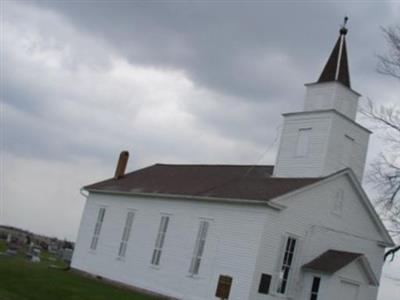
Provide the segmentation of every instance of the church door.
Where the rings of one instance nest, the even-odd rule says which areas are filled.
[[[341,281],[341,285],[340,298],[339,296],[338,300],[358,300],[359,286],[359,285],[345,281]]]

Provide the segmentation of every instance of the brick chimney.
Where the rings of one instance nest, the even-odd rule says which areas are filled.
[[[125,175],[125,172],[129,157],[129,152],[127,151],[122,151],[120,154],[117,166],[115,172],[114,179],[119,179]]]

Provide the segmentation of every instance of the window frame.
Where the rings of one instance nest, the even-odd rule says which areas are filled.
[[[166,234],[168,229],[168,227],[170,220],[170,215],[162,214],[160,220],[159,227],[153,250],[150,264],[154,267],[159,267],[161,259],[161,256],[165,241]]]
[[[290,234],[286,234],[281,248],[283,251],[281,255],[280,263],[278,267],[278,272],[276,278],[274,293],[281,296],[287,295],[289,288],[290,283],[293,269],[295,266],[295,262],[300,242],[300,237]],[[289,245],[289,240],[295,241],[293,251],[290,251],[287,255],[287,250],[292,248],[289,248],[293,242]],[[282,285],[282,283],[284,280],[286,284]],[[290,264],[287,263],[289,259]]]
[[[313,129],[312,127],[308,127],[304,128],[299,128],[297,131],[297,137],[295,151],[295,157],[306,157],[309,155],[310,147],[311,134]],[[304,133],[304,135],[301,134]]]
[[[103,207],[99,207],[97,215],[97,217],[90,245],[90,250],[92,251],[96,251],[97,249],[98,243],[100,236],[101,230],[104,222],[106,211],[106,207],[102,206]]]
[[[352,160],[351,160],[355,146],[356,143],[354,138],[351,136],[347,134],[344,134],[343,146],[342,148],[341,163],[345,166],[349,167],[351,163]]]
[[[131,232],[133,223],[135,218],[135,215],[136,211],[134,210],[128,210],[126,214],[125,222],[124,225],[120,242],[120,245],[118,251],[118,256],[119,258],[123,258],[125,257]]]
[[[345,196],[344,189],[340,188],[336,190],[332,211],[332,213],[339,217],[342,216],[344,207],[344,200]]]
[[[267,295],[271,293],[272,281],[272,275],[270,274],[265,273],[261,273],[260,280],[258,288],[258,293],[261,294]],[[264,286],[264,284],[267,284],[267,286]]]
[[[207,219],[201,219],[199,223],[195,243],[193,248],[192,257],[190,262],[189,271],[190,276],[195,276],[199,275],[201,263],[204,257],[204,253],[206,245],[207,236],[209,232],[211,221]]]
[[[312,300],[318,300],[319,294],[322,278],[321,276],[313,275],[312,278],[311,284],[310,295],[309,299]],[[315,281],[318,280],[317,284],[315,284]]]

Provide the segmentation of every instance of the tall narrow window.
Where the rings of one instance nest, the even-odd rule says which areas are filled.
[[[279,272],[277,289],[277,293],[284,294],[285,294],[287,289],[289,278],[290,272],[292,267],[296,246],[297,241],[296,239],[292,237],[288,237],[286,243],[285,250],[281,267]]]
[[[127,213],[127,215],[125,223],[119,249],[118,254],[120,257],[124,257],[126,252],[127,247],[130,234],[134,216],[134,213],[131,211]]]
[[[344,194],[344,193],[343,189],[338,189],[335,196],[333,212],[337,215],[341,215],[343,210]]]
[[[169,220],[169,216],[162,216],[160,222],[159,229],[155,244],[155,248],[154,248],[152,257],[151,262],[152,265],[158,266],[160,262],[161,255],[164,242],[166,233],[168,226]]]
[[[310,300],[318,300],[318,295],[320,284],[321,278],[319,277],[313,277],[313,280],[311,289]]]
[[[97,247],[98,242],[101,229],[105,214],[105,210],[106,210],[104,207],[99,209],[98,214],[97,221],[95,226],[94,233],[92,239],[90,248],[94,251]]]
[[[205,246],[206,238],[209,225],[209,221],[201,221],[199,225],[199,229],[197,235],[196,241],[190,266],[189,271],[190,274],[195,275],[199,273],[200,266]]]
[[[301,128],[303,129],[299,129],[298,133],[296,151],[296,156],[301,156],[299,157],[307,156],[309,151],[309,145],[312,128]]]

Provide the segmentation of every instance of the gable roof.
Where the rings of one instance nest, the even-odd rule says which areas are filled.
[[[271,177],[273,170],[273,166],[237,165],[187,165],[165,164],[157,164],[129,173],[118,179],[113,178],[83,187],[84,189],[94,192],[113,192],[151,194],[180,195],[193,197],[196,196],[212,198],[218,198],[247,200],[268,201],[279,196],[314,183],[324,178],[287,178]]]
[[[331,274],[336,272],[352,262],[357,259],[363,254],[359,253],[349,252],[334,250],[328,250],[313,260],[302,266],[302,268],[314,270],[323,272]]]
[[[226,201],[233,202],[264,203],[275,209],[282,209],[286,206],[281,204],[281,200],[317,186],[340,176],[348,176],[351,182],[360,196],[362,201],[383,238],[378,244],[387,247],[393,246],[394,243],[352,170],[348,168],[344,169],[325,177],[313,178],[294,178],[272,177],[274,165],[189,165],[165,164],[156,164],[151,166],[129,173],[118,179],[112,178],[83,187],[88,192],[103,193],[178,198],[186,200]]]
[[[340,176],[347,176],[356,193],[358,194],[362,203],[366,209],[373,223],[376,227],[381,235],[383,239],[377,243],[381,246],[390,247],[395,246],[395,244],[382,221],[379,216],[360,183],[353,171],[349,168],[345,168],[329,175],[316,182],[300,188],[289,192],[285,194],[278,196],[270,201],[270,204],[283,207],[286,206],[281,202],[284,200],[294,196],[295,194],[304,192],[304,191],[312,189],[320,185],[328,182],[334,180]]]
[[[354,262],[359,261],[362,266],[363,270],[369,281],[373,285],[379,285],[379,281],[375,275],[370,264],[364,254],[359,253],[349,252],[330,249],[311,261],[303,265],[302,268],[306,270],[311,270],[325,273],[329,274],[333,274]]]

